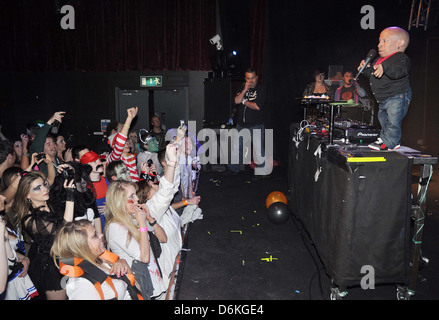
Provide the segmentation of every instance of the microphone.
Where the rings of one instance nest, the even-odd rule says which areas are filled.
[[[356,76],[353,81],[357,81],[357,80],[359,76],[367,66],[375,57],[377,53],[378,52],[374,49],[371,49],[367,55],[365,62],[363,66],[358,72]]]

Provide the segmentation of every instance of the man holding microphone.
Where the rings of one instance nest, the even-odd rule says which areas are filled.
[[[251,139],[253,143],[253,159],[256,164],[256,168],[267,168],[264,166],[265,158],[265,139],[264,110],[266,101],[266,97],[264,87],[258,83],[258,76],[256,70],[248,68],[245,73],[245,82],[234,98],[234,102],[236,106],[236,128],[239,133],[245,129],[249,130],[251,135]],[[243,143],[239,143],[239,137],[232,142],[232,155],[239,155],[239,160],[243,153]],[[261,170],[256,173],[256,169],[254,180],[269,177],[269,172],[265,170]],[[227,169],[233,173],[238,173],[240,169],[240,164],[229,164]]]
[[[412,95],[409,79],[410,61],[409,57],[404,53],[409,44],[409,34],[404,30],[398,27],[390,27],[383,30],[380,35],[378,47],[379,58],[367,65],[364,71],[365,75],[369,78],[371,89],[379,105],[378,117],[381,127],[380,138],[376,142],[369,145],[371,149],[383,151],[387,150],[391,151],[399,148],[402,136],[401,129],[402,120],[407,114]],[[365,64],[364,59],[358,68],[359,71]]]

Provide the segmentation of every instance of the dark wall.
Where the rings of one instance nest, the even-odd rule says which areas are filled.
[[[265,19],[255,22],[265,25],[265,47],[262,80],[268,91],[268,104],[265,117],[267,128],[274,128],[276,158],[286,159],[289,134],[288,130],[290,123],[300,120],[301,109],[296,100],[309,82],[313,81],[311,75],[315,67],[321,67],[327,70],[329,65],[343,65],[345,69],[355,69],[371,48],[376,48],[380,32],[383,28],[395,25],[407,29],[411,0],[365,1],[323,1],[317,0],[301,1],[278,0],[265,2]],[[32,73],[2,73],[0,80],[0,121],[3,125],[3,131],[16,135],[22,132],[24,125],[37,119],[47,120],[54,111],[62,108],[69,112],[65,126],[78,140],[89,138],[88,134],[99,129],[99,118],[115,118],[114,91],[115,83],[124,83],[128,89],[138,88],[138,72],[63,72],[59,71]],[[435,154],[439,154],[439,145],[434,137],[439,128],[436,93],[439,86],[437,64],[438,49],[437,40],[438,36],[437,17],[432,16],[428,30],[414,29],[410,30],[411,42],[407,52],[412,61],[411,82],[413,90],[413,100],[408,114],[403,124],[403,144]],[[252,51],[249,26],[252,6],[263,3],[259,0],[247,0],[237,3],[219,2],[222,26],[223,40],[228,49],[237,49],[242,52],[241,69],[249,64],[250,58],[248,53]],[[360,25],[362,15],[360,10],[363,5],[372,5],[375,10],[375,30],[363,30]],[[198,89],[190,92],[191,101],[200,101],[204,98],[202,86],[197,85],[202,77],[194,77],[189,86]],[[190,106],[191,112],[198,120],[202,119],[202,112],[198,106]],[[200,51],[214,50],[207,39],[202,43],[207,47]],[[368,86],[366,79],[360,79],[362,85]],[[2,35],[8,34],[4,28]],[[209,32],[209,37],[215,33]]]
[[[60,131],[66,138],[70,137],[69,146],[80,143],[86,143],[92,148],[100,143],[101,136],[92,134],[100,131],[100,119],[109,119],[123,122],[125,118],[120,119],[116,113],[115,88],[126,89],[147,90],[140,88],[140,76],[155,75],[163,75],[163,89],[173,89],[188,87],[189,95],[189,119],[197,121],[197,128],[201,129],[204,102],[203,89],[203,80],[208,73],[199,71],[183,71],[167,72],[162,71],[153,73],[141,72],[105,72],[101,73],[83,72],[12,73],[0,74],[0,122],[2,126],[2,131],[9,139],[14,139],[24,132],[26,125],[37,120],[47,121],[55,111],[67,111]],[[139,109],[139,114],[146,111]],[[147,112],[153,112],[152,108]],[[174,106],[178,108],[182,106]]]
[[[95,144],[100,138],[92,134],[100,129],[100,119],[116,119],[115,87],[126,89],[139,89],[140,75],[164,75],[165,89],[187,87],[189,96],[189,116],[201,126],[203,111],[203,81],[211,67],[210,55],[216,50],[208,41],[216,32],[215,0],[164,1],[144,0],[74,0],[70,1],[52,0],[33,1],[29,0],[0,0],[0,78],[0,121],[4,133],[13,140],[24,131],[26,124],[39,119],[45,121],[56,111],[63,110],[68,112],[61,129],[64,135],[71,136],[71,143],[84,142]],[[75,30],[63,30],[59,24],[63,16],[58,10],[63,4],[72,4],[75,10]]]
[[[15,138],[24,131],[26,125],[37,120],[47,121],[55,111],[67,111],[61,130],[66,137],[72,134],[73,143],[89,141],[94,143],[93,131],[99,131],[99,119],[104,118],[115,119],[115,113],[114,102],[110,99],[108,83],[109,79],[105,74],[95,74],[53,72],[55,73],[16,73],[8,75],[8,90],[4,90],[5,86],[4,76],[1,81],[2,97],[6,102],[2,104],[1,113],[2,131],[10,138]]]

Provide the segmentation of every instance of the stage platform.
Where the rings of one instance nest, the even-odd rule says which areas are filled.
[[[338,299],[344,296],[348,287],[361,286],[366,274],[364,270],[372,270],[374,284],[393,283],[397,285],[400,293],[399,298],[408,299],[415,294],[425,212],[425,194],[432,171],[432,165],[437,163],[437,158],[407,147],[402,147],[397,151],[374,151],[363,145],[330,143],[326,140],[310,135],[304,135],[298,140],[292,128],[290,148],[288,180],[291,201],[290,207],[304,225],[315,245],[326,271],[333,281],[332,297]],[[417,194],[412,193],[412,170],[414,165],[421,165],[421,175]]]

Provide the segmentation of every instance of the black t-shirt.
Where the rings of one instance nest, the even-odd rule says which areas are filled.
[[[243,127],[249,127],[260,124],[264,124],[264,113],[265,101],[266,97],[264,87],[258,83],[255,88],[251,88],[245,93],[244,98],[248,100],[249,102],[253,102],[257,104],[260,110],[255,110],[242,104],[237,105],[237,113],[236,120],[239,125]],[[243,85],[240,90],[236,93],[239,94],[244,89]]]
[[[342,100],[346,101],[352,99],[354,99],[355,95],[354,88],[353,86],[347,87],[343,86],[341,89],[340,94],[340,100]]]

